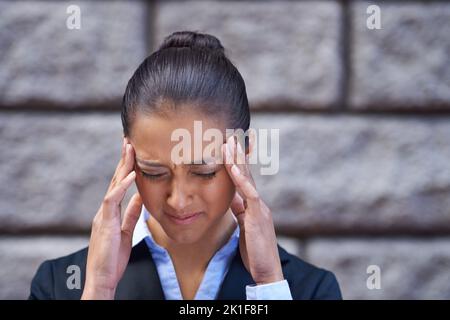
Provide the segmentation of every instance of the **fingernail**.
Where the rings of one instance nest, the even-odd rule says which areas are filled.
[[[233,173],[233,174],[237,176],[240,175],[240,171],[238,167],[235,165],[233,165],[231,169],[231,170]]]

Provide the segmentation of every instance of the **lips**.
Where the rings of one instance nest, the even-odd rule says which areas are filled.
[[[189,213],[181,215],[177,215],[167,214],[171,219],[174,222],[178,224],[189,224],[195,221],[196,219],[202,212],[197,212],[193,213]]]
[[[195,215],[201,213],[199,212],[195,213],[193,213],[182,216],[174,216],[175,218],[184,220],[185,219],[189,218]]]

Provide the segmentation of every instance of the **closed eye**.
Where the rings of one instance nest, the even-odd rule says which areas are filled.
[[[165,176],[166,175],[165,173],[155,174],[150,174],[143,171],[141,171],[143,176],[148,179],[155,180],[156,180]],[[216,171],[208,173],[192,173],[192,174],[201,178],[208,179],[214,178],[216,175]]]
[[[192,173],[195,175],[203,178],[210,179],[214,177],[215,177],[216,173],[215,170],[214,172],[206,173]]]
[[[150,174],[143,171],[142,170],[142,174],[145,178],[152,179],[156,179],[160,178],[165,175],[165,173],[157,174]]]

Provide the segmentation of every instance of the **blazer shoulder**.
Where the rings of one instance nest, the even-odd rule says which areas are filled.
[[[80,300],[84,288],[86,269],[88,247],[87,247],[68,255],[55,259],[44,261],[38,269],[32,281],[29,299],[35,299]],[[164,297],[161,287],[159,278],[150,253],[144,240],[132,247],[127,267],[118,285],[116,293],[116,298],[121,299],[141,299],[146,298],[163,299]]]
[[[280,258],[282,265],[283,273],[290,286],[292,296],[294,300],[301,299],[305,299],[338,300],[342,299],[340,288],[337,280],[335,276],[332,272],[309,263],[294,255],[289,253],[282,247],[278,245]]]
[[[81,297],[81,288],[84,283],[84,278],[87,256],[87,247],[73,253],[54,259],[46,260],[38,267],[37,271],[32,280],[31,285],[29,299],[34,300],[45,300],[77,298]],[[80,284],[79,289],[75,288],[67,291],[67,280],[73,272],[79,272],[80,277],[79,282]],[[62,287],[64,292],[71,293],[66,296],[60,296],[60,294]]]

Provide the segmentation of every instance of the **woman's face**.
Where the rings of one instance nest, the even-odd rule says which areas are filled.
[[[180,114],[171,114],[167,118],[154,115],[149,116],[138,113],[133,121],[130,137],[130,141],[134,148],[136,156],[135,170],[136,174],[136,185],[146,208],[159,223],[169,238],[178,243],[194,243],[201,239],[209,230],[214,230],[218,225],[228,209],[235,192],[235,187],[224,166],[211,159],[203,159],[207,164],[191,164],[187,163],[177,164],[171,158],[172,148],[181,142],[171,140],[172,132],[177,129],[185,129],[189,131],[191,139],[191,161],[198,160],[194,157],[194,121],[202,121],[202,133],[209,128],[216,128],[225,134],[225,126],[201,114],[192,112]],[[211,141],[203,141],[200,136],[196,142],[204,149]],[[224,141],[215,141],[220,146]],[[190,216],[195,213],[193,218],[184,218]]]

